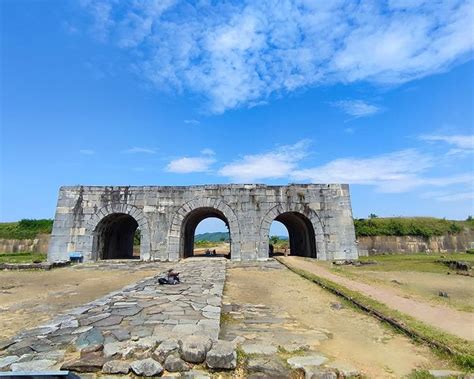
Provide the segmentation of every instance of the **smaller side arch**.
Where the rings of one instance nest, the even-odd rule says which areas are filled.
[[[271,224],[276,219],[281,215],[288,213],[294,213],[304,215],[311,223],[312,227],[314,230],[314,235],[317,259],[325,260],[327,256],[326,253],[326,242],[324,230],[324,225],[318,214],[307,206],[302,204],[291,205],[287,204],[280,204],[275,205],[271,208],[269,210],[262,219],[259,230],[260,240],[258,256],[262,258],[269,258],[269,242],[268,242]]]
[[[148,221],[143,212],[135,206],[124,203],[111,203],[99,209],[92,215],[91,219],[86,222],[86,234],[91,237],[89,243],[89,249],[92,259],[95,260],[99,259],[96,252],[93,251],[94,239],[97,234],[97,228],[99,224],[104,218],[116,214],[123,214],[131,216],[137,223],[140,230],[140,260],[150,260],[151,257],[150,252],[150,233]]]
[[[222,214],[228,224],[231,241],[231,255],[232,259],[240,260],[240,253],[241,235],[239,223],[237,217],[231,207],[222,200],[213,198],[196,198],[185,203],[175,212],[170,225],[168,235],[168,259],[172,261],[179,260],[181,251],[184,230],[183,230],[186,219],[193,212],[202,209],[209,209],[211,215],[213,210],[215,210]]]

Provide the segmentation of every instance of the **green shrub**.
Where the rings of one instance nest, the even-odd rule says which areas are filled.
[[[9,239],[30,239],[34,238],[39,234],[47,234],[51,233],[53,224],[53,220],[49,219],[40,219],[36,220],[32,219],[24,219],[18,222],[8,223],[0,223],[0,238]]]
[[[439,236],[445,234],[455,234],[461,232],[465,226],[474,230],[474,222],[470,221],[454,221],[442,219],[425,217],[405,218],[400,217],[392,218],[386,218],[372,217],[368,219],[358,219],[354,220],[354,224],[357,236],[421,236],[427,238],[434,236]]]

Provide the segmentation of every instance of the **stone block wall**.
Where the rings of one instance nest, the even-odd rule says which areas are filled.
[[[286,186],[253,185],[212,185],[171,187],[163,186],[141,186],[137,187],[121,186],[84,186],[64,187],[60,188],[48,257],[49,261],[67,260],[71,252],[81,252],[86,261],[100,259],[95,249],[98,227],[103,219],[113,214],[127,214],[135,219],[141,231],[140,256],[142,260],[177,260],[183,257],[183,249],[185,225],[192,215],[202,217],[218,217],[225,221],[229,228],[231,241],[231,258],[235,260],[267,259],[269,255],[269,231],[272,221],[280,215],[287,212],[301,216],[312,226],[316,259],[356,259],[358,255],[356,246],[348,184],[294,184]]]

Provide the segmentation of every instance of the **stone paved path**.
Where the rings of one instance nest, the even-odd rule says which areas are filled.
[[[226,259],[192,258],[176,264],[163,263],[160,274],[143,280],[57,317],[41,327],[25,331],[9,341],[0,341],[0,370],[45,370],[60,367],[70,351],[79,350],[91,345],[102,344],[106,347],[122,342],[121,346],[129,342],[135,346],[146,345],[153,338],[179,337],[193,334],[209,336],[212,340],[217,340],[219,332],[222,295],[225,279]],[[181,284],[172,286],[158,284],[159,275],[171,267],[180,272]],[[2,367],[2,363],[10,362]]]
[[[311,261],[300,257],[286,257],[281,259],[292,266],[309,272],[342,285],[349,289],[357,291],[378,301],[385,304],[391,308],[402,312],[444,331],[470,341],[474,341],[474,314],[457,310],[440,305],[429,304],[418,299],[405,298],[386,287],[380,287],[375,284],[366,284],[333,273]]]

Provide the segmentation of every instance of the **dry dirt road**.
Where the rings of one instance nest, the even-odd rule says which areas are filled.
[[[87,265],[57,269],[49,271],[0,271],[0,340],[13,336],[22,330],[32,328],[50,319],[59,313],[91,301],[146,277],[156,275],[159,271],[153,264],[147,263],[141,265],[137,262],[130,271],[126,266],[115,265],[113,269],[107,269],[108,265]]]
[[[374,283],[368,284],[337,275],[320,266],[301,257],[284,257],[285,262],[292,266],[309,272],[342,285],[349,289],[357,291],[367,296],[387,305],[391,308],[402,312],[449,333],[470,341],[474,341],[474,314],[453,309],[446,306],[430,304],[429,303],[401,296],[396,292],[384,286],[378,286]]]
[[[325,291],[318,286],[292,272],[281,264],[281,268],[269,269],[256,264],[252,266],[228,268],[223,303],[230,307],[234,304],[237,311],[230,314],[229,319],[222,324],[221,338],[232,339],[236,334],[245,337],[248,343],[262,343],[283,345],[296,342],[309,345],[311,349],[329,358],[329,362],[334,362],[356,368],[369,378],[398,378],[407,376],[415,369],[450,369],[449,364],[433,354],[427,347],[415,344],[408,338],[391,330],[373,318],[350,308],[336,309],[333,305],[339,303],[339,298]],[[245,317],[238,317],[245,312],[250,313]],[[319,338],[326,334],[328,338]]]

